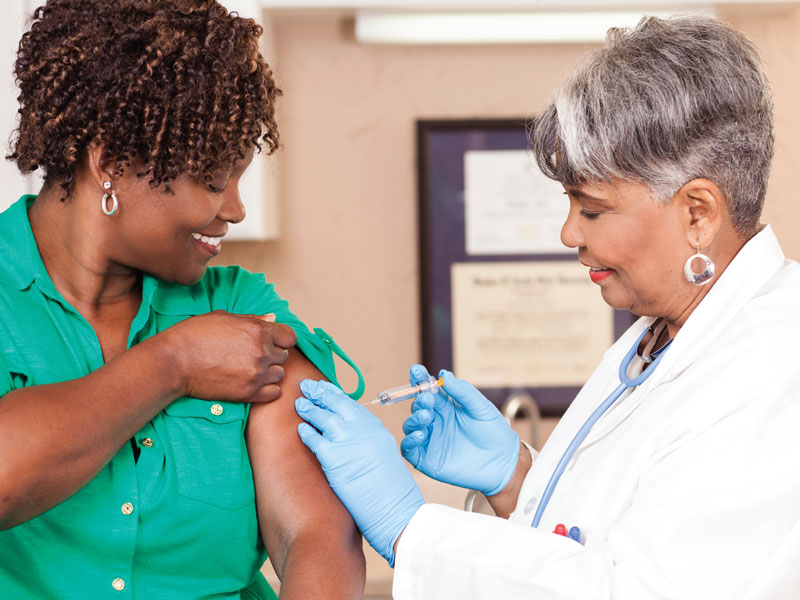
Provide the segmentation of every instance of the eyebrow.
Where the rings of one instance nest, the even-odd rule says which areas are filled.
[[[578,188],[566,188],[566,193],[575,197],[587,200],[599,202],[604,202],[608,199],[599,197],[593,196],[589,194]]]

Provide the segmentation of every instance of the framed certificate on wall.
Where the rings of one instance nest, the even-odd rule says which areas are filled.
[[[513,394],[530,394],[544,416],[560,416],[599,362],[605,349],[636,319],[630,312],[610,309],[578,260],[576,250],[563,246],[559,233],[569,210],[563,187],[542,175],[528,149],[525,119],[495,120],[422,120],[417,122],[422,336],[424,365],[433,373],[444,367],[474,384],[499,407]]]

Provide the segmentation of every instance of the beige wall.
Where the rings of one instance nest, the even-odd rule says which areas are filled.
[[[578,45],[458,47],[361,46],[353,40],[351,24],[336,15],[276,15],[277,62],[275,68],[284,96],[279,117],[283,146],[280,159],[282,231],[278,241],[262,243],[227,243],[218,263],[237,263],[256,271],[263,271],[308,325],[324,327],[363,368],[369,395],[405,381],[408,365],[420,359],[415,123],[418,118],[514,117],[533,113],[547,101],[553,87],[570,69],[587,47]],[[794,100],[800,90],[795,76],[800,48],[800,11],[762,16],[736,14],[731,17],[764,51],[775,90],[778,147],[766,216],[774,226],[789,256],[800,257],[800,204],[795,201],[793,175],[800,162],[799,126]],[[460,505],[464,494],[420,478],[427,499]],[[378,409],[382,420],[399,436],[407,405]],[[380,589],[379,580],[390,578],[391,572],[375,554],[369,554],[371,589]],[[352,388],[354,379],[342,368],[344,386]]]
[[[763,221],[771,224],[780,239],[786,255],[800,261],[800,202],[796,190],[796,175],[800,166],[800,115],[798,108],[800,93],[800,81],[797,76],[800,63],[800,9],[763,16],[740,10],[731,14],[728,20],[739,28],[755,42],[763,53],[774,94],[776,134],[776,150]]]

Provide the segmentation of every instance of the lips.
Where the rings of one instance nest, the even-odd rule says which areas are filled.
[[[192,238],[209,253],[215,256],[219,253],[221,245],[222,236],[208,236],[195,232],[197,233],[192,233]]]
[[[594,283],[598,283],[602,281],[613,273],[613,269],[604,268],[600,268],[590,267],[590,278]]]

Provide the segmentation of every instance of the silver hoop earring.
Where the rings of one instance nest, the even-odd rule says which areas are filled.
[[[694,285],[703,285],[707,283],[713,278],[714,274],[715,266],[709,257],[699,252],[699,242],[696,245],[696,253],[690,256],[684,264],[684,275],[688,282]],[[693,272],[692,265],[695,259],[699,259],[705,262],[705,267],[703,271],[699,273]]]
[[[101,207],[103,211],[106,215],[110,216],[115,214],[118,208],[118,200],[114,191],[111,191],[104,194],[101,201]],[[105,190],[111,190],[111,182],[105,182],[103,186]],[[112,202],[110,210],[108,207],[108,199],[110,195]]]

